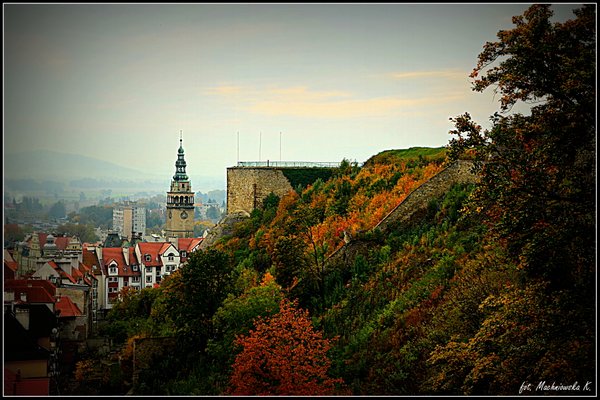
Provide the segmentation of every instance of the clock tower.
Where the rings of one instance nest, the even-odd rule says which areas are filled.
[[[167,193],[166,220],[166,234],[167,240],[174,238],[189,238],[193,237],[194,223],[194,192],[191,191],[191,184],[186,172],[186,162],[184,158],[184,150],[182,144],[181,132],[180,135],[180,146],[178,150],[178,155],[176,163],[176,172],[172,179],[170,189]]]

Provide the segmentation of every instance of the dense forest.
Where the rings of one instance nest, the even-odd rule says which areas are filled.
[[[533,5],[521,16],[513,17],[514,29],[498,32],[498,41],[485,43],[472,74],[474,91],[495,90],[501,99],[498,112],[491,117],[492,129],[484,130],[467,112],[452,119],[455,125],[447,148],[386,151],[374,156],[361,167],[345,161],[327,180],[319,179],[280,198],[272,194],[244,221],[237,224],[232,235],[220,239],[213,247],[191,254],[189,264],[164,280],[161,287],[121,293],[121,300],[110,312],[103,333],[122,346],[118,368],[98,367],[93,354],[82,355],[73,373],[79,385],[71,390],[80,394],[103,394],[222,395],[226,394],[455,395],[580,394],[596,394],[595,177],[596,44],[595,5],[586,5],[565,23],[552,23],[550,5]],[[457,159],[470,159],[478,179],[476,184],[456,184],[441,197],[429,201],[423,214],[384,233],[374,226],[420,185]],[[341,261],[330,256],[350,242],[361,242],[366,251]],[[517,101],[531,104],[529,114],[510,113]]]

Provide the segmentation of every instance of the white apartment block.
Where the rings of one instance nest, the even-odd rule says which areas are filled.
[[[146,228],[146,211],[145,207],[134,205],[136,204],[125,204],[116,206],[113,210],[113,230],[117,232],[122,237],[126,237],[131,241],[133,233],[142,238],[145,234]]]

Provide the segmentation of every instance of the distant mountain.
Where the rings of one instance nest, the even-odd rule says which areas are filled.
[[[4,153],[4,179],[51,179],[63,181],[74,179],[89,178],[118,180],[137,179],[146,179],[161,178],[152,174],[98,159],[81,155],[44,150],[33,150],[24,152]]]
[[[45,182],[44,186],[62,184],[64,188],[87,189],[98,188],[143,189],[168,190],[172,172],[164,175],[139,170],[86,156],[45,150],[33,150],[31,151],[4,153],[3,177],[5,184],[12,189],[24,190],[28,187],[34,188],[36,180]],[[195,191],[206,191],[223,189],[227,186],[223,177],[217,177],[190,175],[192,186]]]

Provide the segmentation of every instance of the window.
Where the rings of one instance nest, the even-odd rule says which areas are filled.
[[[128,282],[126,281],[124,281],[123,284],[123,286],[128,286]]]
[[[168,256],[168,260],[170,261],[174,261],[174,256],[171,252]]]
[[[136,276],[132,277],[132,282],[140,282],[140,278],[139,276]]]
[[[148,283],[152,282],[152,276],[147,276],[146,278],[146,282]]]
[[[135,272],[139,271],[138,270],[138,266],[136,265],[132,265],[132,270]]]
[[[151,274],[152,272],[152,268],[150,267],[146,267],[146,271],[145,269],[146,274]]]
[[[152,260],[152,259],[151,255],[147,254],[145,254],[145,262],[151,262]]]
[[[186,257],[186,251],[181,251],[181,257]]]
[[[117,282],[118,280],[118,278],[116,277],[109,277],[108,280],[108,282]]]

